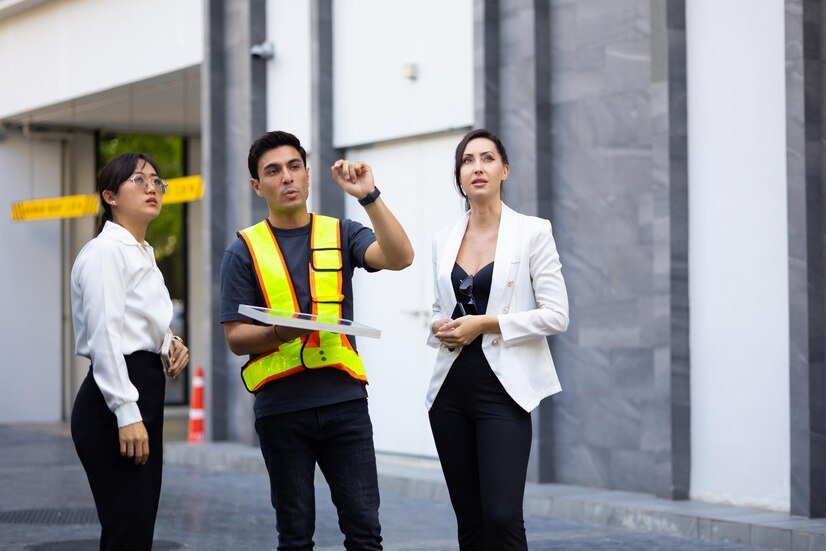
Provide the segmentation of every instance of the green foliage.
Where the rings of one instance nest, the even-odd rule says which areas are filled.
[[[183,138],[177,137],[142,135],[110,134],[101,134],[99,151],[101,164],[98,169],[102,168],[105,164],[119,154],[132,152],[149,154],[158,164],[161,172],[160,176],[166,179],[184,176],[183,157]]]

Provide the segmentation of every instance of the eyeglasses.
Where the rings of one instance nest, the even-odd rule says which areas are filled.
[[[156,191],[162,194],[166,193],[168,185],[164,180],[158,177],[147,178],[139,174],[135,174],[126,181],[131,181],[135,188],[141,191],[145,190],[147,185],[151,183]]]
[[[473,314],[476,314],[476,306],[474,298],[472,293],[473,289],[473,276],[469,274],[466,278],[461,281],[458,288],[460,293],[468,297],[467,305],[473,308]]]

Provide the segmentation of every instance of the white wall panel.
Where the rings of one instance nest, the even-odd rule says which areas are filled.
[[[357,342],[369,375],[369,400],[377,450],[388,452],[436,456],[424,401],[437,351],[425,345],[433,300],[431,246],[433,237],[439,229],[453,224],[463,212],[462,201],[452,185],[453,152],[462,135],[452,133],[430,138],[392,143],[374,147],[349,150],[346,158],[366,161],[372,166],[383,199],[405,229],[415,250],[415,259],[412,266],[400,272],[383,271],[371,274],[358,270],[354,279],[355,307],[356,320],[381,329],[383,333],[380,340],[361,338]],[[369,219],[364,209],[351,197],[346,202],[347,217],[369,225]]]
[[[473,12],[471,0],[422,0],[415,2],[388,2],[384,0],[335,0],[334,5],[334,89],[335,96],[334,139],[336,147],[344,147],[454,128],[469,126],[473,123],[473,64],[472,46]],[[419,76],[413,81],[402,76],[405,63],[417,64]]]
[[[3,359],[0,393],[0,423],[19,422],[53,422],[61,419],[62,345],[62,286],[60,221],[14,222],[10,220],[11,204],[16,201],[61,195],[61,146],[59,142],[31,141],[11,132],[0,144],[0,172],[3,176],[0,186],[0,232],[3,236],[0,254],[0,284],[3,314],[0,318],[0,355]]]
[[[200,63],[203,58],[202,0],[123,0],[113,1],[91,0],[59,0],[50,2],[0,21],[0,80],[8,85],[0,86],[0,118],[160,75]]]
[[[692,0],[687,5],[689,164],[689,227],[692,463],[691,498],[788,511],[789,505],[789,355],[787,214],[786,185],[784,35],[784,1]]]
[[[311,47],[310,0],[291,0],[287,2],[268,2],[267,7],[267,37],[275,46],[275,58],[269,62],[267,78],[267,108],[268,130],[284,130],[295,134],[301,141],[306,150],[311,150]]]

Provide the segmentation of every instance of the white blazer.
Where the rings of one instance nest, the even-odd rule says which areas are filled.
[[[548,220],[517,213],[503,203],[496,247],[491,288],[486,314],[498,316],[501,334],[483,334],[482,350],[493,371],[511,397],[526,411],[534,409],[544,397],[557,393],[561,388],[545,336],[565,332],[569,324],[567,292],[561,270],[561,264]],[[452,227],[439,232],[433,240],[433,268],[435,297],[431,322],[450,317],[457,303],[451,280],[451,273],[469,221],[469,211]],[[438,392],[461,348],[450,351],[431,332],[427,344],[439,349],[426,400],[428,411],[432,405]]]

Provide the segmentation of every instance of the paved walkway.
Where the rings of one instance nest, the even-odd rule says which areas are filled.
[[[190,445],[177,443],[166,445],[166,465],[154,550],[190,549],[207,551],[244,550],[270,550],[275,548],[274,516],[268,500],[268,484],[257,449],[229,444]],[[96,549],[99,529],[86,479],[64,428],[0,426],[0,550],[75,551]],[[644,550],[746,551],[767,548],[673,535],[678,522],[648,519],[627,509],[630,494],[605,492],[554,485],[531,485],[526,502],[526,522],[531,550]],[[386,550],[454,551],[455,519],[447,501],[441,474],[434,463],[379,456],[382,496],[381,518]],[[342,549],[341,537],[326,487],[320,479],[317,488],[316,550],[323,551]],[[790,546],[778,548],[815,550],[826,549],[811,530],[821,521],[798,520],[807,530],[788,530]],[[725,535],[709,518],[707,539]],[[621,525],[649,529],[648,533],[628,530]],[[570,516],[589,517],[590,522],[571,521]],[[695,525],[699,531],[699,517],[694,517]],[[795,534],[813,534],[808,539]]]

